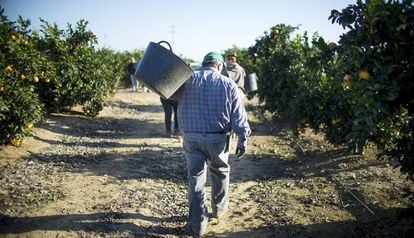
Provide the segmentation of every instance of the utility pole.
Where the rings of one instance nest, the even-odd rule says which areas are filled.
[[[174,42],[174,35],[176,31],[175,30],[175,26],[173,25],[171,26],[169,27],[171,27],[171,31],[170,32],[172,36],[172,39],[171,44],[173,48]]]

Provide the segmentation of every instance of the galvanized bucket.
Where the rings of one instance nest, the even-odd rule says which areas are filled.
[[[134,75],[136,78],[146,86],[161,96],[168,99],[186,82],[193,73],[192,69],[180,58],[173,53],[171,46],[168,42],[164,41],[157,42],[159,43],[150,42],[146,49],[142,58],[138,65]],[[169,49],[167,49],[160,44],[165,43],[168,45]]]
[[[252,91],[257,91],[257,81],[258,77],[257,77],[256,73],[253,72],[245,77],[245,84],[244,86],[247,93],[254,92]]]

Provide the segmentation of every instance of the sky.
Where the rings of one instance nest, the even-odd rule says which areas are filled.
[[[316,32],[328,42],[337,42],[344,31],[341,26],[328,20],[331,10],[340,10],[357,1],[355,0],[230,0],[225,1],[211,0],[204,1],[198,0],[189,1],[179,0],[0,0],[0,6],[5,9],[4,14],[11,20],[16,20],[19,15],[26,19],[31,19],[32,29],[40,29],[40,18],[52,23],[56,23],[60,29],[65,29],[68,23],[74,25],[83,18],[89,22],[88,27],[98,38],[98,46],[110,48],[117,51],[145,50],[150,42],[168,41],[172,46],[172,52],[181,57],[201,61],[204,55],[211,51],[221,52],[234,46],[241,48],[246,48],[255,44],[256,40],[262,36],[274,26],[281,23],[293,26],[300,26],[296,33],[303,34],[306,30],[310,36]]]

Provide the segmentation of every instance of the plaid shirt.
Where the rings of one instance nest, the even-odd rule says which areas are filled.
[[[243,100],[236,84],[230,79],[222,75],[214,68],[208,67],[204,67],[201,71],[194,73],[192,77],[187,81],[178,106],[178,118],[180,129],[185,132],[218,132],[222,131],[227,132],[233,131],[239,136],[238,146],[247,146],[247,138],[251,132],[248,122]]]

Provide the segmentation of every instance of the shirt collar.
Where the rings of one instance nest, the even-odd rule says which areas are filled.
[[[216,67],[210,66],[205,66],[201,69],[206,70],[210,70],[218,72],[218,69]]]

